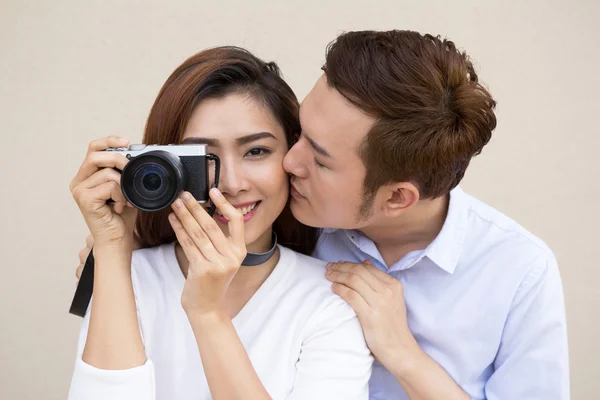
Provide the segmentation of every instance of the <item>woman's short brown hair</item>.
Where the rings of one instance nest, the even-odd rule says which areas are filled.
[[[242,48],[228,46],[209,49],[196,54],[189,58],[171,74],[161,89],[149,114],[143,139],[144,144],[177,144],[181,143],[186,126],[194,110],[200,102],[206,99],[222,98],[230,94],[239,93],[246,94],[259,101],[270,111],[275,119],[283,128],[286,136],[288,148],[292,146],[296,136],[300,131],[298,100],[292,90],[282,78],[278,66],[272,62],[266,63]],[[280,243],[305,254],[311,254],[316,242],[316,229],[300,224],[292,215],[288,203],[273,225]],[[136,233],[142,247],[150,247],[172,242],[176,238],[167,218],[170,210],[166,209],[158,212],[147,212],[139,211],[136,223]]]

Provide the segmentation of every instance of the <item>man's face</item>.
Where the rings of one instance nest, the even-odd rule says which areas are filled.
[[[359,211],[363,201],[363,180],[366,173],[366,169],[359,155],[359,147],[375,120],[350,103],[336,90],[328,86],[326,79],[323,75],[302,103],[300,110],[300,118],[302,129],[301,137],[284,158],[284,169],[291,174],[291,209],[295,217],[301,222],[309,226],[329,228],[358,229],[367,224],[367,220],[360,217]]]

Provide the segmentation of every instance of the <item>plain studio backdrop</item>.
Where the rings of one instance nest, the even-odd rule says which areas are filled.
[[[600,322],[598,318],[600,273],[598,259],[599,140],[600,88],[600,4],[599,0],[557,1],[347,1],[182,1],[0,0],[0,183],[2,203],[0,225],[0,399],[65,399],[70,381],[81,319],[67,313],[76,283],[74,272],[88,230],[68,189],[91,140],[111,134],[129,137],[134,143],[141,140],[146,117],[162,83],[182,61],[199,50],[218,45],[237,45],[248,48],[261,58],[278,62],[287,81],[302,100],[319,76],[327,44],[343,31],[370,29],[408,29],[447,36],[472,56],[480,77],[498,101],[498,126],[490,143],[472,163],[462,184],[463,188],[510,216],[547,242],[558,258],[566,295],[573,399],[594,399],[600,391],[598,359],[600,355]]]

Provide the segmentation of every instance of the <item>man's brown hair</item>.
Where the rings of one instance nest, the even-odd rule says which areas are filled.
[[[360,155],[367,169],[363,187],[365,199],[360,214],[367,215],[377,190],[383,185],[394,182],[412,182],[418,187],[421,199],[436,198],[446,194],[460,183],[472,157],[480,153],[489,140],[496,125],[494,110],[496,103],[487,90],[480,84],[472,63],[466,53],[458,51],[453,42],[436,36],[409,31],[394,30],[385,32],[365,31],[344,33],[328,46],[324,70],[329,86],[335,89],[353,104],[376,120],[359,148]]]

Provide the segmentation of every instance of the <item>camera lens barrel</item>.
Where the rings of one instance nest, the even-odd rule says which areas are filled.
[[[130,160],[122,171],[121,180],[121,188],[126,199],[135,207],[144,211],[159,211],[168,207],[173,203],[181,192],[186,188],[188,179],[186,171],[179,157],[166,151],[157,150],[144,153]]]

